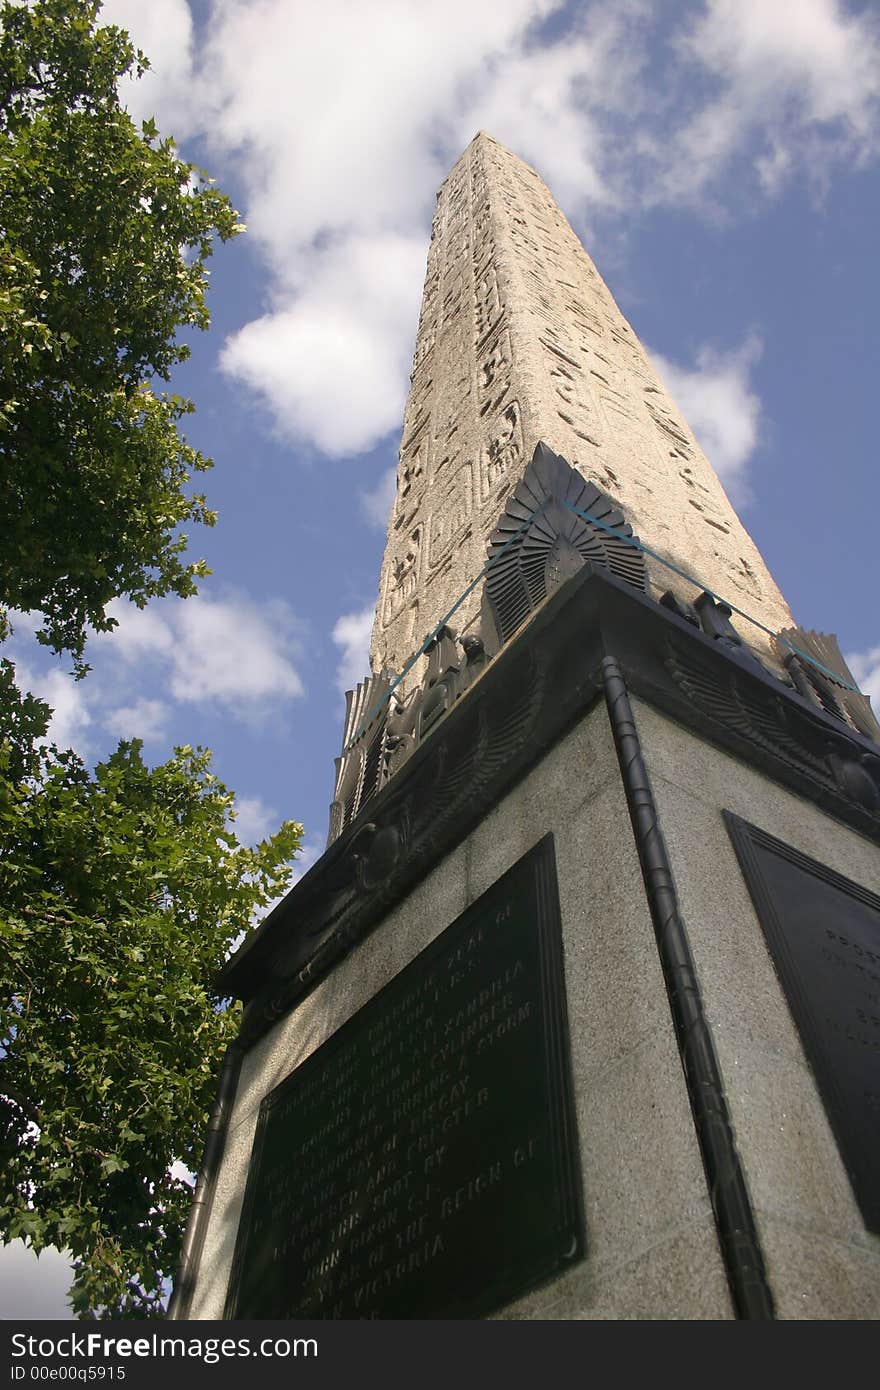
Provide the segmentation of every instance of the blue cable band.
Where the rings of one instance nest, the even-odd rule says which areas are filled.
[[[627,534],[568,502],[562,502],[568,510],[650,557],[709,596],[790,649],[794,653],[840,685],[856,694],[862,694],[858,687],[811,655],[796,646],[788,639],[777,633],[685,571],[653,550],[634,536]],[[543,512],[551,499],[546,499],[508,539],[487,563],[450,609],[425,638],[414,654],[410,657],[381,700],[369,710],[352,737],[342,750],[342,755],[350,752],[374,719],[389,702],[394,691],[476,586],[506,551],[532,524]]]
[[[700,580],[693,577],[634,537],[626,534],[570,503],[564,502],[566,508],[624,542],[652,557],[656,561],[706,593],[714,600],[719,602],[790,649],[794,653],[814,666],[837,683],[857,694],[861,694],[860,689],[840,674],[830,669],[817,659],[799,648],[786,638],[772,630],[725,598],[717,594]]]

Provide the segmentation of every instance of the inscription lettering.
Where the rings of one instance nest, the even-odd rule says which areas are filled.
[[[568,1071],[559,1071],[563,1024],[558,920],[537,890],[553,859],[545,841],[262,1103],[226,1316],[354,1318],[474,1315],[526,1281],[541,1278],[581,1241],[572,1150]]]
[[[863,1217],[869,1229],[880,1232],[880,1159],[875,1116],[880,1045],[880,897],[727,812],[726,820],[777,969],[818,1085]]]

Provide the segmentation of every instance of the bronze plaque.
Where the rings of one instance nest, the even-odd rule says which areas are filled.
[[[560,924],[552,836],[546,837],[261,1103],[224,1318],[427,1319],[477,1318],[532,1288],[581,1257],[584,1249],[578,1154],[572,1099]]]
[[[791,1011],[798,1028],[866,1226],[880,1233],[880,897],[726,811],[725,818]]]

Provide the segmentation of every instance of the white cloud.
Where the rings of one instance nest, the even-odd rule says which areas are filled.
[[[141,0],[103,0],[100,22],[119,26],[128,32],[135,46],[145,53],[150,62],[150,68],[141,79],[126,78],[119,89],[121,98],[135,121],[141,121],[162,113],[162,134],[184,138],[193,128],[196,117],[193,87],[193,24],[191,11],[185,0],[151,0],[147,5]]]
[[[851,15],[838,0],[710,0],[692,30],[677,46],[683,60],[699,69],[700,79],[711,78],[705,103],[676,135],[663,185],[667,198],[696,194],[725,176],[729,163],[737,154],[749,152],[764,189],[771,193],[797,169],[804,169],[813,183],[821,184],[837,161],[869,158],[880,150],[880,46],[876,14]]]
[[[870,697],[875,714],[880,713],[880,645],[857,653],[848,654],[845,658],[855,680],[862,692]]]
[[[586,112],[602,100],[618,101],[622,71],[631,72],[634,44],[621,42],[627,21],[598,6],[575,35],[544,49],[530,42],[531,27],[561,7],[562,0],[450,0],[441,10],[400,0],[327,0],[319,7],[302,0],[228,0],[216,6],[192,93],[217,158],[232,160],[247,189],[246,220],[273,277],[269,309],[229,337],[221,355],[222,369],[257,398],[280,436],[336,456],[368,450],[399,424],[406,395],[433,194],[449,166],[480,125],[491,124],[554,179],[557,193],[577,203],[613,200],[599,167],[600,141]]]
[[[226,601],[212,600],[199,596],[182,602],[173,615],[178,639],[172,660],[171,690],[176,699],[194,701],[215,700],[237,708],[252,701],[302,695],[304,688],[284,648],[290,646],[294,620],[288,605],[279,599],[259,606],[243,598]]]
[[[93,640],[131,664],[150,658],[167,668],[167,688],[176,700],[200,703],[216,702],[239,714],[258,711],[269,703],[298,697],[304,689],[292,661],[296,648],[294,615],[285,601],[274,599],[258,604],[240,595],[220,600],[200,595],[186,600],[169,600],[154,604],[149,612],[119,599],[107,608],[119,625],[111,633],[96,636]]]
[[[336,671],[336,684],[344,692],[353,688],[370,674],[369,652],[373,621],[375,616],[373,607],[361,611],[341,616],[334,626],[332,634],[333,641],[341,650],[341,659]]]
[[[687,368],[672,362],[653,350],[650,354],[652,363],[686,419],[724,485],[735,501],[747,501],[746,468],[758,442],[761,405],[759,397],[749,385],[749,375],[761,352],[760,340],[751,335],[739,349],[725,354],[705,346],[696,353],[696,368]]]
[[[141,94],[167,128],[202,134],[221,182],[230,170],[244,185],[246,223],[270,278],[264,311],[229,336],[221,354],[222,370],[260,403],[262,415],[281,437],[334,456],[366,451],[399,425],[406,392],[433,192],[475,131],[482,126],[533,164],[580,227],[598,209],[626,214],[649,205],[690,200],[709,210],[743,210],[804,173],[819,188],[841,161],[866,160],[880,152],[880,45],[876,15],[848,12],[839,0],[717,0],[675,8],[671,29],[646,0],[599,0],[565,10],[562,0],[449,0],[442,8],[398,0],[214,0],[196,53],[185,0],[111,0],[106,15],[128,24],[155,64]]]
[[[619,150],[615,158],[606,118],[625,109],[632,115],[639,102],[637,79],[646,56],[639,23],[643,5],[631,3],[611,7],[597,4],[579,18],[577,27],[551,46],[512,45],[503,52],[487,53],[484,63],[466,88],[468,98],[453,124],[452,148],[459,152],[477,129],[484,129],[535,167],[570,214],[583,214],[598,206],[618,204],[617,176],[621,163]]]
[[[324,0],[320,6],[304,0],[228,0],[216,9],[204,65],[214,102],[210,131],[220,149],[238,152],[249,189],[248,223],[283,276],[297,278],[297,253],[320,232],[412,230],[414,215],[419,223],[445,170],[446,156],[435,148],[439,120],[454,118],[461,109],[461,86],[468,79],[476,79],[488,57],[517,51],[530,22],[559,7],[559,0],[450,0],[442,7],[411,4],[411,0]]]
[[[54,711],[47,738],[62,748],[72,747],[87,761],[100,747],[99,727],[115,738],[163,739],[172,712],[163,694],[183,703],[219,706],[243,719],[255,719],[304,693],[296,665],[298,657],[298,625],[291,607],[281,599],[254,601],[235,592],[223,599],[198,595],[188,599],[156,600],[145,610],[123,599],[113,600],[106,612],[118,622],[111,632],[90,634],[89,656],[96,664],[96,672],[80,683],[57,667],[47,668],[47,652],[26,632],[37,614],[16,614],[16,631],[7,649],[16,666],[17,685],[48,703]]]
[[[84,683],[75,681],[72,676],[59,670],[39,671],[19,659],[15,659],[16,683],[21,691],[31,693],[48,704],[53,712],[47,731],[47,740],[62,749],[73,748],[83,759],[88,758],[91,746],[86,730],[93,723]]]
[[[116,619],[117,625],[110,633],[97,633],[92,641],[101,645],[112,641],[112,650],[132,663],[150,656],[162,656],[173,657],[175,640],[171,625],[166,617],[160,616],[163,606],[155,603],[151,608],[140,608],[123,599],[117,599],[107,606],[108,616]]]
[[[397,468],[393,464],[381,477],[374,489],[362,491],[359,498],[363,512],[370,524],[384,531],[388,524],[390,514],[396,498],[397,488]]]
[[[876,65],[876,38],[867,19],[847,14],[838,0],[776,0],[769,6],[765,0],[711,0],[692,34],[683,41],[683,47],[705,66],[751,96],[750,105],[779,99],[790,92],[802,108],[803,119],[815,121],[847,121],[855,131],[867,132],[880,83]]]
[[[159,700],[139,696],[131,705],[121,706],[107,713],[103,719],[103,724],[110,733],[121,739],[141,738],[144,742],[164,738],[169,711],[165,703]]]
[[[273,808],[267,805],[258,797],[237,796],[235,802],[235,818],[232,827],[237,837],[242,844],[250,846],[256,845],[278,829],[281,819]]]
[[[390,430],[400,428],[426,256],[425,238],[387,234],[380,236],[347,235],[329,250],[304,254],[303,261],[312,268],[307,285],[283,307],[252,321],[226,341],[220,364],[229,375],[243,382],[269,408],[280,435],[295,441],[309,441],[328,455],[344,455],[370,448]]]

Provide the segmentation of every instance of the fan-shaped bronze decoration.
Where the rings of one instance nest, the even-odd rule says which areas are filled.
[[[643,592],[647,588],[643,553],[623,538],[634,535],[620,510],[567,462],[540,442],[524,475],[512,493],[488,547],[490,561],[498,557],[487,573],[486,591],[500,640],[504,643],[546,596],[587,561],[610,569],[613,574]],[[616,536],[571,511],[575,507],[622,534]],[[532,515],[535,521],[522,529]]]
[[[330,809],[330,826],[328,844],[332,843],[355,818],[365,801],[378,789],[388,710],[385,700],[390,688],[390,674],[385,670],[378,675],[371,675],[353,690],[346,693],[346,713],[343,738],[343,752],[336,759],[336,787]]]
[[[874,741],[880,741],[880,728],[871,706],[870,698],[853,688],[856,683],[840,649],[836,636],[794,626],[781,631],[775,645],[798,691],[827,712]],[[814,658],[821,663],[821,670],[799,655],[798,651]]]

